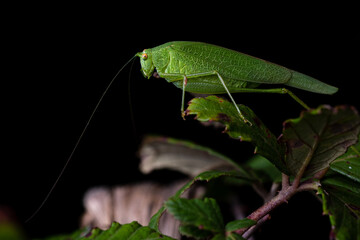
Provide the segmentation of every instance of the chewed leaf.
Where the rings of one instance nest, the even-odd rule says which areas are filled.
[[[319,108],[303,112],[299,118],[287,120],[284,124],[283,135],[281,139],[287,145],[286,160],[287,168],[291,171],[292,175],[296,175],[300,171],[304,171],[304,176],[310,176],[323,169],[329,167],[330,163],[346,152],[347,148],[357,142],[360,129],[360,118],[357,112],[354,108],[346,106],[338,106],[333,108],[329,106],[320,106]]]
[[[241,112],[250,123],[245,123],[243,119],[240,116],[233,104],[221,98],[214,96],[209,96],[206,98],[196,98],[192,99],[187,110],[187,115],[196,115],[196,119],[200,121],[214,121],[222,123],[225,127],[225,131],[229,136],[239,140],[251,142],[256,148],[256,153],[257,153],[263,156],[273,163],[279,169],[283,172],[288,173],[286,166],[283,159],[284,153],[284,149],[282,145],[278,143],[277,139],[273,134],[262,122],[251,109],[243,105],[238,105]]]

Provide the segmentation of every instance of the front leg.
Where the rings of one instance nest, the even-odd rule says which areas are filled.
[[[184,75],[183,80],[182,95],[181,111],[181,115],[184,121],[185,119],[185,112],[184,108],[185,94],[185,90],[187,83],[188,79],[187,79],[186,75]]]
[[[184,102],[185,100],[185,90],[187,83],[188,79],[186,75],[184,74],[178,74],[160,73],[159,72],[156,74],[158,79],[159,77],[163,78],[166,78],[169,82],[179,81],[183,80],[182,93],[181,110],[181,115],[184,120],[185,120]],[[169,78],[172,80],[168,80]]]

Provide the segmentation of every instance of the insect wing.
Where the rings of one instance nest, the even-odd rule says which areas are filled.
[[[177,57],[187,65],[187,72],[191,73],[215,71],[219,72],[223,77],[250,82],[270,84],[277,84],[286,83],[291,77],[291,71],[286,68],[258,58],[229,49],[205,43],[195,42],[172,42],[169,46]]]

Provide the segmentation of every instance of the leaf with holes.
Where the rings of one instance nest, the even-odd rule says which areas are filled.
[[[273,163],[277,168],[283,172],[288,173],[287,169],[284,162],[284,149],[283,145],[279,144],[276,137],[274,135],[262,122],[251,109],[243,105],[238,105],[241,112],[250,123],[245,123],[243,119],[240,116],[233,104],[221,98],[214,96],[209,96],[205,98],[195,98],[191,100],[187,109],[187,115],[196,115],[196,119],[200,121],[214,121],[222,123],[225,127],[225,131],[230,137],[244,141],[251,142],[255,147],[255,152],[263,156]]]
[[[287,146],[286,158],[285,158],[287,167],[294,176],[300,173],[304,173],[304,176],[310,176],[323,169],[329,167],[330,163],[347,151],[347,148],[357,142],[360,129],[360,118],[357,112],[354,108],[346,106],[338,106],[333,108],[329,106],[321,106],[316,109],[302,112],[299,118],[287,120],[284,124],[283,135],[281,139]]]

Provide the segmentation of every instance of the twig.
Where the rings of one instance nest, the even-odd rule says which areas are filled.
[[[289,176],[283,173],[282,174],[282,189],[284,189],[288,188],[290,183]]]
[[[285,202],[286,202],[296,193],[296,189],[292,187],[287,187],[289,188],[283,189],[276,196],[259,208],[249,215],[247,218],[253,220],[257,221],[257,222],[265,216],[267,215],[274,209]],[[235,232],[241,235],[245,233],[248,229],[240,229]]]
[[[302,191],[317,190],[319,186],[318,180],[314,179],[300,184],[300,182],[302,175],[300,172],[295,178],[291,186],[290,184],[288,175],[282,174],[282,188],[280,192],[276,195],[276,185],[273,185],[269,195],[272,193],[273,194],[272,198],[268,201],[262,206],[249,215],[247,218],[257,221],[256,225],[246,229],[240,229],[235,232],[239,234],[248,237],[254,232],[258,225],[263,224],[269,217],[269,213],[276,208],[282,204],[286,202],[287,203],[290,198],[295,194]]]
[[[251,227],[244,233],[242,237],[246,239],[248,239],[258,228],[268,220],[270,219],[270,215],[268,214],[266,215],[257,222],[257,224]]]
[[[316,192],[320,186],[320,182],[315,179],[315,180],[302,183],[296,190],[296,194],[297,192],[308,191],[315,190]]]
[[[321,170],[314,175],[314,179],[318,179],[319,181],[322,177],[326,176],[325,175],[329,169],[329,167],[326,168],[322,170]]]

